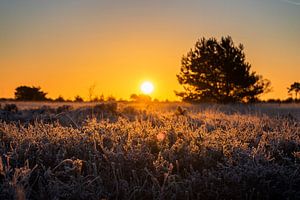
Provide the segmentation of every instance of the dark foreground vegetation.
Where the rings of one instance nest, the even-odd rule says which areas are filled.
[[[300,138],[299,105],[291,108],[256,106],[216,106],[206,105],[200,106],[164,104],[132,105],[112,103],[104,103],[93,106],[77,108],[70,106],[45,106],[38,109],[24,109],[11,105],[2,105],[0,113],[0,199],[166,199],[300,199]]]

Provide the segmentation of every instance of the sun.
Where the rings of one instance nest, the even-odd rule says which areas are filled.
[[[143,93],[147,95],[151,94],[153,92],[154,88],[153,84],[151,82],[147,81],[146,81],[144,82],[143,82],[140,88]]]

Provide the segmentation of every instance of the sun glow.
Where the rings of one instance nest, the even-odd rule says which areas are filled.
[[[143,82],[140,88],[143,93],[148,95],[152,93],[154,89],[154,87],[152,83],[148,81],[144,81],[146,82]]]

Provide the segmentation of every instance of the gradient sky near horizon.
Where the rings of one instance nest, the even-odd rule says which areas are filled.
[[[141,83],[146,80],[152,81],[155,86],[155,90],[151,97],[161,99],[177,100],[173,90],[181,91],[182,87],[178,84],[176,76],[180,69],[181,57],[188,52],[200,37],[219,37],[230,35],[236,44],[241,43],[245,45],[246,60],[252,64],[252,69],[272,82],[273,91],[263,96],[263,99],[270,98],[288,98],[287,87],[292,83],[300,80],[300,0],[167,0],[153,0],[149,1],[135,0],[8,0],[0,0],[0,73],[1,77],[0,92],[0,97],[13,97],[15,88],[20,85],[39,86],[48,93],[48,97],[55,98],[61,95],[66,98],[72,99],[75,95],[80,95],[87,99],[89,86],[95,85],[95,93],[114,96],[118,98],[128,99],[131,94],[140,92],[139,88]]]

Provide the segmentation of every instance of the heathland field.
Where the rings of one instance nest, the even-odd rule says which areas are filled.
[[[94,104],[74,104],[10,102],[1,102],[0,121],[0,199],[146,199],[276,199],[300,199],[300,106],[295,104],[215,105],[206,104],[200,105],[192,105],[180,103],[123,103],[109,102]]]

